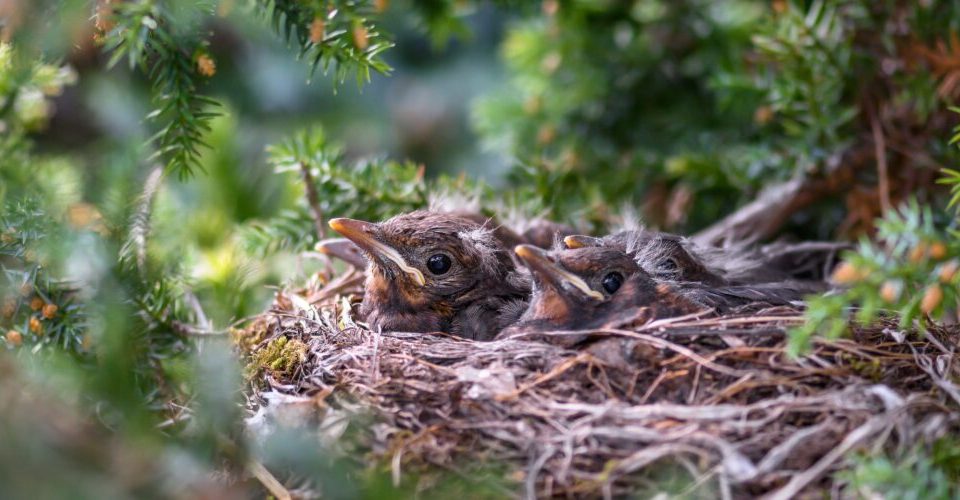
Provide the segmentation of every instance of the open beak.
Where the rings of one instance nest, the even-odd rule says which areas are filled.
[[[348,239],[344,238],[331,238],[322,240],[316,244],[315,250],[321,253],[341,260],[358,269],[363,270],[366,266],[366,261],[363,256],[363,252],[358,246]]]
[[[574,249],[589,247],[595,247],[602,246],[602,240],[599,238],[583,235],[567,235],[563,240],[567,248]]]
[[[375,236],[377,228],[375,224],[346,218],[336,218],[329,221],[329,226],[352,242],[361,249],[371,254],[379,256],[394,263],[402,271],[408,274],[421,286],[425,285],[426,281],[422,273],[417,269],[407,264],[404,259],[397,250],[377,240]]]
[[[557,284],[565,282],[576,288],[589,297],[599,300],[603,300],[604,296],[600,293],[590,288],[584,280],[578,276],[566,270],[551,260],[545,251],[537,247],[530,245],[518,245],[515,249],[515,253],[519,256],[527,267],[533,272],[538,274],[547,280]]]

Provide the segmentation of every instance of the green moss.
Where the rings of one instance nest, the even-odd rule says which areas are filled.
[[[308,345],[297,339],[290,339],[286,337],[278,337],[259,350],[252,354],[251,361],[247,366],[246,373],[248,378],[253,378],[265,372],[278,379],[290,378],[297,368],[306,361]]]
[[[261,317],[257,319],[244,328],[230,328],[230,334],[233,341],[240,349],[243,353],[248,354],[252,353],[261,342],[266,338],[269,331],[268,322]]]
[[[862,377],[875,382],[882,380],[884,376],[885,372],[884,368],[879,359],[874,358],[866,361],[856,358],[851,357],[849,364],[849,368]]]

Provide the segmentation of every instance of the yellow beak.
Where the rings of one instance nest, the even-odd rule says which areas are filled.
[[[589,286],[583,279],[563,268],[551,260],[545,251],[537,247],[530,245],[520,245],[515,248],[515,252],[523,261],[528,268],[553,282],[564,282],[568,283],[589,297],[599,300],[604,300],[603,294],[592,289]]]
[[[368,222],[344,218],[337,218],[329,221],[329,226],[367,252],[379,255],[397,265],[399,269],[409,275],[421,286],[427,284],[424,275],[419,270],[407,264],[401,254],[395,249],[383,243],[376,239],[376,225]]]

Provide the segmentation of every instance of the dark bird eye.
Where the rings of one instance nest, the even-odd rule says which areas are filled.
[[[444,254],[436,254],[428,258],[427,267],[430,272],[436,275],[441,275],[447,272],[451,266],[451,258]]]
[[[613,294],[622,286],[623,278],[621,274],[616,272],[612,272],[603,277],[602,284],[603,287],[608,293]]]
[[[659,264],[660,269],[663,271],[673,272],[677,270],[679,266],[677,262],[674,258],[667,258]]]

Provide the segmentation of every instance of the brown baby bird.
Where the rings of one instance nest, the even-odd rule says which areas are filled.
[[[625,314],[636,314],[639,307],[645,307],[649,318],[666,317],[707,310],[705,306],[687,298],[673,287],[665,283],[659,283],[639,266],[634,259],[618,249],[603,247],[589,247],[548,252],[530,245],[519,245],[514,251],[530,271],[533,278],[533,292],[527,309],[516,324],[507,329],[503,335],[507,336],[516,332],[584,329],[600,327]]]
[[[567,248],[575,249],[589,247],[607,247],[626,253],[634,258],[642,268],[658,279],[680,282],[696,282],[716,286],[730,284],[723,274],[723,269],[706,263],[688,244],[685,238],[673,234],[643,230],[631,230],[615,233],[601,238],[582,235],[568,235],[563,240]]]
[[[493,235],[504,248],[509,249],[521,244],[532,244],[541,248],[550,248],[555,245],[557,240],[564,237],[575,233],[574,229],[565,225],[540,218],[525,222],[526,230],[521,234],[491,218],[474,211],[453,210],[433,213],[441,213],[468,220],[491,230]],[[314,248],[319,252],[342,261],[359,270],[364,270],[366,266],[366,260],[363,255],[361,248],[346,238],[330,238],[319,241]]]
[[[808,285],[794,282],[733,286],[711,286],[698,282],[679,282],[660,280],[643,269],[633,256],[614,248],[602,246],[560,250],[549,252],[527,245],[521,245],[514,250],[533,275],[533,292],[527,309],[516,324],[505,330],[504,337],[517,332],[590,329],[621,323],[632,318],[654,319],[699,312],[724,312],[753,303],[765,305],[788,305],[812,291]]]
[[[529,293],[529,279],[518,272],[509,253],[496,238],[491,229],[465,218],[450,214],[427,211],[417,211],[397,216],[378,224],[343,218],[330,220],[329,226],[360,247],[368,262],[367,274],[361,313],[372,328],[395,331],[428,332],[440,331],[471,339],[488,340],[518,316]]]
[[[700,246],[681,236],[653,231],[639,230],[626,230],[602,238],[580,235],[571,235],[563,239],[567,248],[580,248],[590,246],[602,246],[618,249],[634,256],[644,269],[661,279],[682,282],[697,282],[713,286],[770,283],[798,280],[806,281],[805,286],[816,289],[819,281],[819,292],[825,289],[823,281],[837,261],[840,251],[850,248],[850,244],[829,242],[777,243],[759,247],[744,247],[722,248]]]

